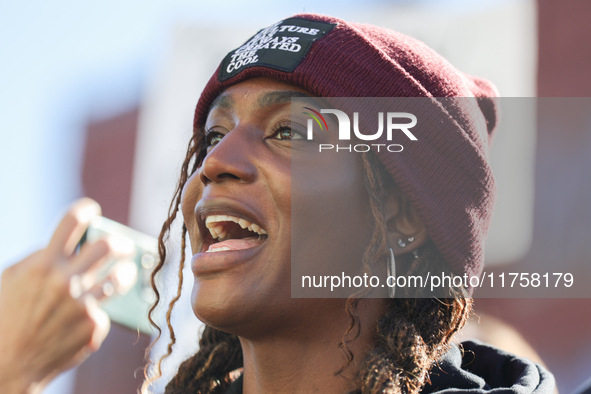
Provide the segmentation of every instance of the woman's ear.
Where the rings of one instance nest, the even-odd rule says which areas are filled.
[[[387,227],[387,241],[389,246],[393,251],[395,255],[401,255],[412,251],[426,243],[429,238],[425,227],[414,208],[403,193],[396,189],[388,193],[384,203],[384,210]]]

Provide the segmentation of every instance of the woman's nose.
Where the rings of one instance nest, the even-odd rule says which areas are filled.
[[[237,127],[225,135],[207,154],[202,163],[199,176],[202,183],[207,186],[210,182],[219,183],[231,180],[235,180],[246,183],[253,182],[256,178],[256,168],[254,162],[255,152],[256,132],[257,131],[243,127]]]

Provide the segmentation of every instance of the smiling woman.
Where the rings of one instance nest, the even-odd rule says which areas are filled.
[[[369,299],[363,291],[343,298],[292,298],[294,267],[340,267],[345,272],[397,277],[428,277],[433,270],[444,275],[479,275],[483,265],[483,244],[491,217],[495,183],[488,162],[488,146],[496,125],[495,89],[489,82],[463,74],[422,43],[391,31],[306,13],[281,21],[261,31],[224,59],[202,93],[196,109],[195,128],[181,172],[178,187],[160,237],[161,262],[153,277],[161,270],[167,255],[164,242],[180,208],[184,218],[180,272],[182,277],[186,236],[190,240],[195,283],[192,296],[193,311],[206,325],[197,354],[185,361],[168,385],[165,393],[396,393],[486,391],[495,386],[513,392],[550,393],[553,389],[553,378],[539,366],[476,342],[464,343],[464,354],[451,342],[471,312],[470,287],[448,285],[439,298],[419,296],[413,288],[402,288]],[[424,97],[433,105],[417,121],[428,126],[416,131],[419,141],[400,152],[381,150],[360,153],[324,152],[319,160],[310,160],[318,151],[317,141],[310,141],[304,122],[293,117],[293,97]],[[333,119],[326,115],[323,142],[338,142]],[[176,336],[168,318],[171,339],[165,359],[171,353]],[[431,100],[440,97],[470,97],[464,101]],[[169,313],[180,296],[181,285],[169,308]],[[385,135],[375,141],[386,143]]]
[[[219,105],[213,105],[206,122],[207,136],[204,148],[207,153],[200,167],[188,181],[184,188],[182,207],[194,255],[192,265],[196,280],[193,297],[193,306],[197,316],[217,327],[234,325],[233,319],[257,321],[256,313],[267,313],[271,303],[267,302],[266,309],[258,307],[277,294],[279,288],[289,284],[290,264],[278,265],[280,261],[289,262],[290,248],[290,142],[283,132],[290,129],[277,129],[290,115],[289,95],[277,95],[277,88],[272,81],[252,80],[229,88],[220,98]],[[279,84],[279,88],[285,88],[286,84]],[[215,305],[226,305],[222,309]],[[236,218],[237,224],[230,218]]]

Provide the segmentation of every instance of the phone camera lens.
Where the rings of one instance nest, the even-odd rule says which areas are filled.
[[[141,259],[141,264],[143,268],[148,269],[152,268],[153,267],[156,260],[154,256],[151,254],[147,253],[143,255]]]

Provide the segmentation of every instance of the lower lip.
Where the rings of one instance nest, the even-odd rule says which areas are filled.
[[[235,250],[231,250],[207,253],[208,252],[201,252],[194,255],[191,260],[192,266],[192,270],[195,275],[201,275],[214,273],[230,269],[239,265],[246,263],[259,253],[260,253],[264,244],[264,240],[261,244],[247,249]]]

